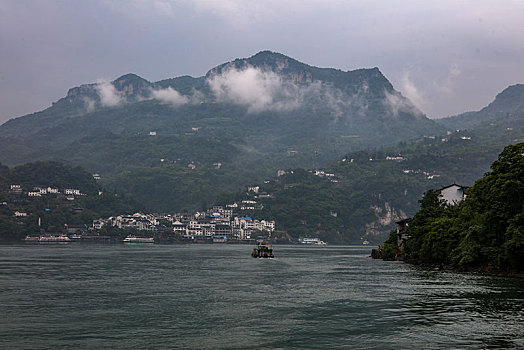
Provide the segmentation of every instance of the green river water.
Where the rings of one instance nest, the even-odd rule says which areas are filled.
[[[378,261],[368,258],[371,248],[359,246],[274,246],[275,259],[253,259],[250,255],[252,247],[243,245],[95,245],[69,244],[65,245],[0,245],[0,349],[469,349],[524,348],[524,279],[482,276],[421,269],[403,263]]]

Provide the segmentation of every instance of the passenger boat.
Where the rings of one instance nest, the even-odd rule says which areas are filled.
[[[154,238],[152,237],[137,237],[134,235],[128,235],[123,241],[123,243],[154,243]]]
[[[71,240],[67,235],[63,234],[41,234],[43,235],[31,236],[29,235],[25,237],[24,241],[27,243],[66,243],[71,242]]]
[[[272,258],[274,257],[273,253],[273,249],[272,246],[268,245],[266,241],[257,241],[256,245],[253,250],[251,256],[255,258]]]
[[[302,238],[299,238],[299,243],[303,244],[314,245],[326,245],[327,243],[323,241],[322,241],[317,237],[306,237]]]

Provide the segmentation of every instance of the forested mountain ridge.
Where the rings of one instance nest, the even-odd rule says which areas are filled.
[[[134,74],[127,74],[111,82],[99,82],[70,89],[67,95],[44,111],[11,120],[0,126],[0,162],[13,165],[39,160],[58,160],[84,166],[88,171],[101,173],[103,184],[134,196],[154,210],[176,210],[186,208],[200,208],[202,204],[212,202],[218,193],[237,190],[248,182],[273,176],[279,168],[316,167],[326,165],[339,159],[348,152],[442,131],[440,126],[428,119],[394,88],[377,68],[344,72],[337,69],[312,67],[281,54],[264,51],[249,58],[236,60],[211,69],[205,76],[196,78],[186,76],[154,82],[150,82]]]
[[[451,129],[467,129],[490,124],[497,124],[502,122],[519,121],[523,124],[524,116],[524,84],[516,84],[508,87],[498,94],[494,100],[487,106],[476,112],[469,112],[446,118],[435,120],[440,124]]]

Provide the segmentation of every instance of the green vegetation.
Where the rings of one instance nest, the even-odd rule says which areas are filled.
[[[378,249],[373,249],[371,253],[371,257],[375,259],[380,259],[388,261],[392,261],[397,259],[401,253],[398,247],[397,234],[397,230],[392,230],[389,235],[388,239],[384,243],[382,246],[379,245]]]
[[[108,192],[98,193],[103,191],[90,174],[79,167],[72,167],[55,162],[38,162],[19,166],[11,169],[0,164],[0,241],[17,241],[29,234],[33,234],[41,232],[62,232],[65,225],[91,225],[93,220],[102,217],[108,217],[116,214],[135,211],[142,207],[121,196]],[[28,195],[28,191],[35,191],[34,187],[59,189],[60,193],[47,193],[43,195],[33,197]],[[64,189],[78,189],[82,195],[69,196],[64,195]],[[20,185],[20,191],[11,190],[11,185]],[[38,226],[39,219],[42,226]]]
[[[467,198],[457,205],[449,206],[442,202],[437,191],[427,191],[421,201],[421,208],[410,222],[407,233],[411,236],[406,242],[405,259],[412,262],[436,265],[451,266],[468,269],[489,269],[519,272],[524,271],[524,143],[507,146],[491,166],[491,170],[467,190]],[[383,247],[389,251],[395,251],[396,241],[390,240]]]
[[[360,243],[366,240],[376,244],[383,242],[396,221],[414,215],[419,208],[418,200],[428,188],[439,188],[454,183],[470,185],[487,171],[505,145],[517,138],[524,139],[523,129],[509,131],[503,126],[483,128],[447,135],[402,142],[394,146],[382,147],[372,151],[360,151],[346,155],[344,159],[321,170],[334,176],[317,176],[312,172],[301,169],[288,170],[286,175],[278,177],[266,183],[258,183],[261,192],[270,193],[272,197],[256,199],[263,205],[263,210],[248,212],[244,215],[275,220],[280,230],[284,230],[294,237],[306,236],[317,236],[331,243]],[[226,196],[218,202],[224,205],[234,200],[247,199],[245,193],[238,193],[237,196]],[[402,160],[386,160],[387,156],[397,156],[401,154]]]

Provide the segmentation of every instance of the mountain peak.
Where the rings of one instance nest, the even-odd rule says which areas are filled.
[[[486,107],[481,110],[481,112],[486,112],[490,114],[505,113],[513,113],[518,111],[524,109],[524,84],[517,84],[506,87],[503,91],[496,95],[495,99]]]
[[[270,70],[281,73],[288,73],[290,68],[295,71],[298,70],[305,70],[311,67],[285,55],[280,53],[265,50],[259,52],[254,55],[247,58],[238,58],[233,61],[228,62],[211,69],[206,75],[206,77],[215,74],[220,74],[225,70],[233,68],[238,70],[242,70],[249,66],[258,68],[264,70]]]
[[[116,89],[130,95],[138,94],[143,93],[151,86],[151,83],[145,79],[137,75],[132,73],[128,73],[118,78],[112,82]]]
[[[262,62],[274,62],[278,60],[292,60],[296,62],[298,62],[298,61],[290,57],[280,53],[271,51],[269,50],[265,50],[259,52],[252,56],[246,59],[247,61]]]
[[[496,96],[495,100],[499,99],[505,99],[503,100],[510,99],[523,100],[524,98],[524,84],[516,84],[514,85],[510,85]]]
[[[126,74],[121,76],[113,81],[113,84],[134,83],[149,84],[149,81],[133,73],[128,73]]]

